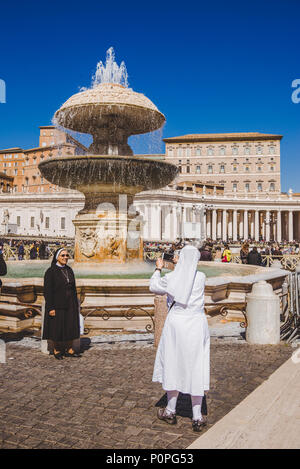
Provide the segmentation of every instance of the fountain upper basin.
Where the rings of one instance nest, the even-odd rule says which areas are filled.
[[[134,157],[99,155],[87,155],[83,156],[76,156],[47,159],[39,164],[39,168],[42,174],[49,182],[66,188],[70,188],[78,190],[84,193],[104,193],[129,194],[133,195],[141,191],[158,189],[167,185],[176,177],[178,170],[176,166],[162,161]]]

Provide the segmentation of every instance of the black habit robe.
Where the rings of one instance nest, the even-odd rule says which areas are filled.
[[[53,262],[51,266],[46,272],[44,278],[44,295],[46,303],[45,308],[43,335],[42,339],[49,339],[55,342],[65,342],[80,338],[79,308],[79,304],[76,291],[75,277],[72,269],[68,266],[60,267]],[[55,316],[50,316],[48,312],[55,309]]]

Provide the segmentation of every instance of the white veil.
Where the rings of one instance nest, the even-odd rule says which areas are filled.
[[[197,271],[197,265],[200,258],[200,254],[197,248],[191,245],[187,245],[180,251],[180,255],[179,260],[175,267],[174,271],[170,274],[168,280],[167,293],[177,302],[183,305],[187,305],[191,294],[195,278]]]

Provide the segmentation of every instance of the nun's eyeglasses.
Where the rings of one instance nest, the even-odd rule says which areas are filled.
[[[67,254],[61,254],[60,257],[64,257],[69,258],[69,255]]]

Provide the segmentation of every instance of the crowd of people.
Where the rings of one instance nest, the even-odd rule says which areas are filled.
[[[30,260],[36,260],[38,259],[43,260],[47,260],[51,255],[51,248],[61,244],[57,242],[55,243],[48,243],[44,240],[38,241],[25,240],[15,239],[2,239],[0,242],[2,247],[2,251],[5,252],[4,245],[8,246],[16,253],[18,260],[24,260],[28,252]]]
[[[247,240],[239,245],[238,243],[232,244],[226,244],[207,239],[199,249],[201,261],[227,262],[232,262],[234,255],[238,255],[242,264],[265,266],[267,265],[267,261],[266,256],[271,256],[279,259],[280,260],[283,255],[299,255],[299,244],[295,241],[291,242],[283,241],[282,243],[270,242],[263,242],[255,243]],[[170,254],[180,250],[186,245],[191,244],[190,240],[182,240],[180,239],[173,243],[165,243],[151,242],[145,243],[144,249],[146,253],[153,252],[153,253],[164,252]]]

